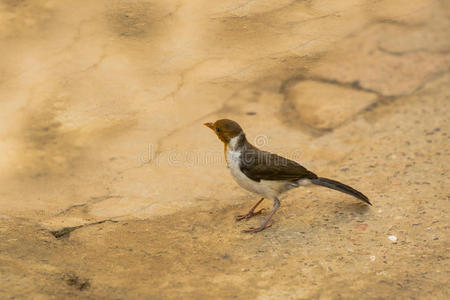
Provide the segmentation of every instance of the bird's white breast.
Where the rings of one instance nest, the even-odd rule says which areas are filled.
[[[247,190],[254,193],[261,195],[265,197],[270,198],[277,196],[284,191],[287,183],[279,181],[266,181],[268,180],[255,181],[249,178],[241,171],[240,166],[240,162],[242,154],[242,149],[236,149],[236,147],[239,136],[232,139],[227,146],[227,151],[226,151],[228,167],[234,180],[242,187]]]
[[[227,155],[228,167],[230,172],[234,179],[240,186],[249,191],[260,194],[264,194],[264,189],[259,182],[254,181],[249,178],[241,171],[240,167],[240,163],[241,151],[237,150],[231,150],[227,146]]]

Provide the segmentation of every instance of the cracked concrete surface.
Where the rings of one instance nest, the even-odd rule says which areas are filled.
[[[386,1],[158,1],[101,1],[9,0],[0,3],[0,170],[0,298],[164,298],[230,298],[291,299],[392,298],[449,299],[449,191],[448,186],[450,73],[450,7],[447,0]],[[318,188],[295,189],[284,196],[273,227],[257,235],[244,235],[241,230],[259,223],[265,215],[238,224],[233,216],[245,211],[258,199],[239,188],[231,179],[225,167],[222,145],[201,123],[224,117],[235,119],[244,127],[250,140],[262,148],[295,159],[318,174],[346,182],[367,194],[375,206],[367,208],[345,195]]]

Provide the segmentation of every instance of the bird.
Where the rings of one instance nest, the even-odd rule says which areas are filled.
[[[221,119],[214,122],[203,123],[205,126],[213,130],[217,136],[224,144],[224,154],[228,169],[234,179],[241,187],[263,197],[245,214],[236,216],[237,221],[248,219],[261,213],[262,209],[255,212],[255,210],[258,206],[265,198],[273,200],[273,208],[270,214],[259,227],[251,227],[243,232],[250,233],[256,233],[268,228],[273,224],[272,218],[275,213],[280,207],[280,201],[278,197],[283,193],[296,187],[311,185],[311,184],[325,187],[348,194],[364,202],[369,205],[372,205],[367,196],[353,188],[338,181],[318,176],[298,163],[273,153],[261,150],[254,146],[248,141],[244,132],[240,125],[235,121],[228,119]]]

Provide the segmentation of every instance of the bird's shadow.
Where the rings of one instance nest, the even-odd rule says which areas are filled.
[[[331,225],[332,224],[336,225],[350,223],[356,221],[360,221],[366,217],[370,212],[372,207],[364,203],[356,202],[341,202],[333,205],[327,206],[327,209],[322,211],[324,217],[321,219],[326,219],[326,223]]]
[[[286,203],[285,210],[280,214],[290,219],[294,218],[295,219],[302,220],[310,226],[319,226],[344,224],[356,221],[361,222],[361,220],[368,219],[371,214],[373,207],[364,203],[351,201],[337,202],[326,201],[325,204],[323,201],[317,200],[318,201],[313,201],[299,205],[297,210],[295,202]]]
[[[364,203],[356,202],[352,203],[343,203],[338,207],[346,211],[353,212],[362,215],[368,213],[373,206],[368,205]]]

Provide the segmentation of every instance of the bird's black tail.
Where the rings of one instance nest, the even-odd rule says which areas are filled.
[[[312,179],[311,178],[311,182],[316,185],[322,186],[342,192],[353,196],[370,205],[372,205],[369,200],[365,195],[349,186],[334,180],[318,177],[320,178]]]

